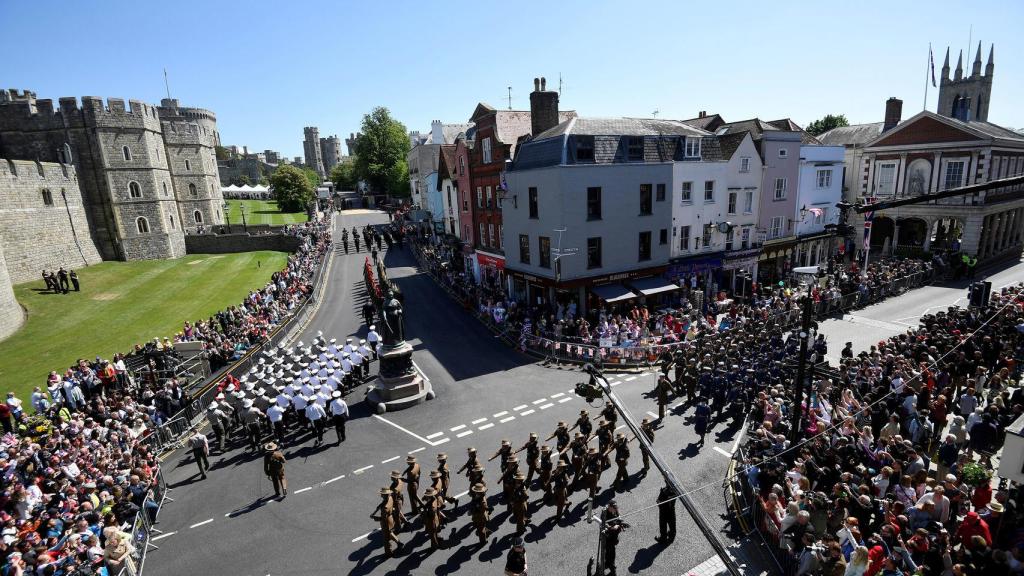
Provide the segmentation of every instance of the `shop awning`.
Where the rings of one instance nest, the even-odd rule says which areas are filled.
[[[591,291],[602,300],[608,303],[612,303],[632,299],[638,297],[633,292],[621,284],[616,283],[591,287]]]
[[[629,286],[640,292],[645,296],[650,296],[669,291],[678,290],[679,286],[664,278],[655,276],[655,277],[642,278],[629,281]]]

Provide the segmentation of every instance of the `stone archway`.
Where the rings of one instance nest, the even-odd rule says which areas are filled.
[[[895,230],[895,223],[890,217],[874,217],[871,227],[870,251],[877,254],[880,250],[887,252],[891,249],[893,237]]]
[[[925,244],[929,229],[926,221],[920,218],[913,217],[899,220],[897,224],[899,231],[897,242],[899,246],[908,246],[916,248],[922,248]]]
[[[929,249],[934,252],[959,252],[963,231],[963,221],[957,218],[945,217],[936,219],[931,225],[929,238],[925,249]]]

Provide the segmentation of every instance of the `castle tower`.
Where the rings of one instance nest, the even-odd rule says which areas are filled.
[[[319,132],[317,127],[304,127],[304,140],[303,145],[305,161],[306,166],[313,168],[322,179],[326,177],[326,173],[324,167],[322,152],[320,146]]]
[[[350,133],[350,137],[345,139],[345,142],[348,156],[356,156],[357,133]]]
[[[177,219],[188,233],[195,231],[200,227],[224,224],[223,206],[224,202],[220,187],[220,180],[215,149],[219,142],[215,114],[205,109],[180,107],[176,99],[163,99],[158,109],[166,152],[166,161],[171,174],[178,213]]]
[[[329,175],[334,166],[341,162],[341,142],[337,135],[333,135],[319,140],[321,150],[321,154],[325,172]]]
[[[949,52],[947,48],[946,60],[942,70],[942,78],[939,94],[937,114],[965,121],[987,121],[988,116],[994,70],[994,43],[990,48],[988,62],[982,75],[981,46],[980,42],[973,62],[970,76],[964,77],[962,50],[959,56],[953,78],[949,79]]]

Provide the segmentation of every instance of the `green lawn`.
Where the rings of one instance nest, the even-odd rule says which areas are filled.
[[[281,226],[290,224],[307,222],[309,216],[304,212],[288,213],[279,211],[276,201],[250,200],[242,200],[232,199],[225,201],[229,204],[228,217],[232,227],[242,227],[241,207],[245,206],[245,220],[247,224],[256,225],[266,225]]]
[[[182,328],[183,322],[206,318],[220,309],[240,303],[251,289],[264,286],[273,272],[285,267],[287,253],[263,251],[220,255],[191,255],[180,259],[127,262],[107,262],[78,270],[82,291],[63,294],[44,293],[42,279],[15,286],[16,299],[29,311],[26,322],[20,330],[0,343],[0,395],[13,390],[27,405],[33,386],[43,385],[50,370],[62,371],[79,358],[110,357],[116,352],[128,352],[133,345],[157,337],[171,337]]]

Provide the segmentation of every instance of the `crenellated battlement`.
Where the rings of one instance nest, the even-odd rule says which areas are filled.
[[[36,99],[36,93],[30,90],[4,89],[0,89],[0,103],[8,102],[21,101],[21,100],[28,101]]]
[[[19,179],[37,182],[42,188],[48,184],[59,185],[66,185],[77,182],[77,173],[73,165],[50,162],[39,162],[27,160],[0,159],[0,179]]]
[[[186,121],[163,121],[162,126],[163,138],[168,145],[195,145],[209,147],[214,146],[214,134],[207,128],[194,122]]]
[[[127,107],[124,98],[108,98],[105,104],[102,98],[91,96],[82,96],[80,105],[77,97],[61,97],[56,108],[50,99],[39,100],[26,98],[10,99],[15,90],[6,90],[8,100],[0,99],[0,130],[42,130],[91,127],[139,128],[160,131],[160,122],[157,108],[138,100],[129,100]]]

